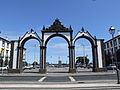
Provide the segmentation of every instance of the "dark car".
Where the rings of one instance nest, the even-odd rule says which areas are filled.
[[[114,64],[109,64],[107,67],[108,70],[111,70],[116,69],[116,65]]]

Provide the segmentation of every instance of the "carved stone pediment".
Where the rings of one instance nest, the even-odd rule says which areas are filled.
[[[47,28],[43,27],[43,31],[71,31],[73,29],[69,28],[64,27],[64,25],[62,25],[60,21],[58,20],[60,19],[56,19],[51,26]]]

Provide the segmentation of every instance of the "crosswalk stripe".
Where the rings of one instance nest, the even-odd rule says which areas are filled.
[[[47,78],[45,77],[43,77],[39,80],[37,81],[41,82]]]
[[[77,81],[73,78],[74,77],[69,76],[69,79],[73,82]]]

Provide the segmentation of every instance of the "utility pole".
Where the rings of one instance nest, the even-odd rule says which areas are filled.
[[[50,56],[51,60],[51,67],[52,65],[52,56]]]
[[[35,52],[36,48],[36,44],[34,44],[34,63],[36,60],[36,56]]]
[[[85,46],[82,42],[81,44],[83,48],[83,54],[84,66],[85,64]]]

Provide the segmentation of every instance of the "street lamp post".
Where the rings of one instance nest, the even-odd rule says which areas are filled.
[[[118,64],[117,60],[115,47],[114,44],[114,39],[113,41],[114,37],[115,29],[112,25],[109,29],[109,33],[112,35],[113,45],[112,43],[113,47],[114,52],[113,50],[114,53],[113,58],[115,59],[116,65],[115,63],[116,67],[117,77],[117,84],[120,84],[119,79],[119,75]],[[113,65],[113,60],[112,63]]]
[[[81,44],[83,47],[83,56],[84,66],[85,64],[85,45],[81,43]]]

